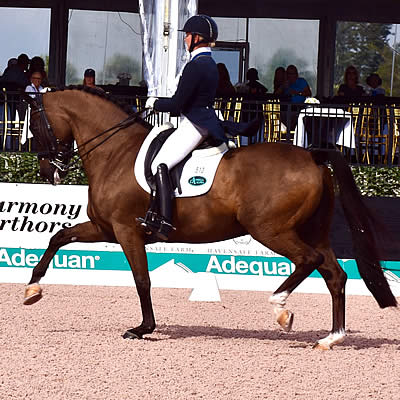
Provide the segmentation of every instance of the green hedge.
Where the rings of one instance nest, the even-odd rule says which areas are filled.
[[[36,154],[26,153],[0,153],[0,182],[23,183],[44,183],[39,173],[39,164]],[[67,176],[63,181],[63,184],[86,185],[87,183],[87,178],[82,166],[81,161],[77,158],[73,157],[72,161],[78,160],[78,163],[69,172]]]
[[[352,166],[352,170],[357,184],[362,194],[366,196],[400,197],[400,168],[396,167],[390,168],[367,166]],[[38,163],[36,155],[28,153],[0,153],[0,182],[25,183],[38,183],[43,182],[40,177]],[[80,167],[70,171],[62,184],[68,184],[87,185],[87,178],[79,160],[77,166]]]

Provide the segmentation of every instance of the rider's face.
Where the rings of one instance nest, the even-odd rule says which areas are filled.
[[[189,50],[191,43],[192,37],[192,33],[185,33],[185,36],[184,41],[186,49]]]

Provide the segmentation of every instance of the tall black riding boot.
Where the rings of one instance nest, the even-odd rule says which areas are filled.
[[[168,240],[168,236],[171,231],[175,229],[172,224],[172,191],[169,174],[168,168],[165,164],[161,164],[157,166],[157,171],[155,176],[156,180],[156,193],[158,201],[160,216],[160,227],[158,231],[154,232],[156,236],[163,240]]]

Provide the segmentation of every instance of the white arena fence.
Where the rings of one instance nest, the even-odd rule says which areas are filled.
[[[220,299],[219,290],[274,291],[288,277],[295,267],[289,260],[271,251],[247,235],[227,241],[202,244],[168,243],[157,243],[146,246],[150,275],[153,287],[177,288],[192,288],[190,300],[216,301]],[[38,263],[46,248],[51,237],[59,230],[87,220],[86,212],[88,192],[87,186],[0,183],[0,191],[2,195],[0,201],[0,283],[27,283],[31,276],[33,267]],[[104,243],[73,243],[64,247],[57,252],[42,283],[53,284],[134,286],[134,281],[128,263],[119,245]],[[339,263],[348,274],[347,293],[363,295],[369,294],[357,271],[355,260],[349,259],[338,259]],[[297,291],[312,293],[329,293],[318,272],[314,272],[299,287]],[[386,275],[396,296],[400,296],[400,271],[387,271]],[[382,263],[389,268],[400,270],[400,262],[387,261]]]

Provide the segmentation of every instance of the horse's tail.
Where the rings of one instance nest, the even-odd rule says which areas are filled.
[[[397,306],[397,301],[393,294],[385,277],[380,262],[380,258],[374,234],[377,229],[383,235],[383,231],[379,230],[379,225],[374,223],[374,217],[369,209],[364,203],[349,166],[340,152],[335,150],[323,151],[325,150],[311,150],[314,161],[318,164],[329,162],[333,169],[335,177],[339,187],[340,197],[345,216],[349,225],[352,236],[353,248],[359,272],[367,287],[378,303],[381,308],[392,306]]]

